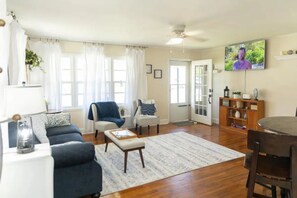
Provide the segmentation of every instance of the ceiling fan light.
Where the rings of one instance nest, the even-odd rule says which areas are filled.
[[[165,44],[170,45],[175,45],[179,44],[183,42],[184,38],[178,37],[174,38],[172,38]]]

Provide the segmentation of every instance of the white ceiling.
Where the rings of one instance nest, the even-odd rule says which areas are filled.
[[[179,0],[69,0],[7,0],[7,7],[8,11],[14,11],[19,22],[29,35],[37,37],[53,38],[57,39],[75,41],[98,42],[109,44],[123,44],[153,46],[165,46],[165,43],[171,38],[172,34],[171,29],[172,25],[182,24],[186,25],[186,32],[195,35],[190,38],[186,38],[182,45],[187,48],[208,48],[220,46],[246,41],[260,39],[284,34],[297,33],[297,0]]]

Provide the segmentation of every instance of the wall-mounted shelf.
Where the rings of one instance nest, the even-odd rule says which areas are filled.
[[[286,55],[274,56],[276,60],[284,60],[297,59],[297,54],[293,54],[291,55]]]

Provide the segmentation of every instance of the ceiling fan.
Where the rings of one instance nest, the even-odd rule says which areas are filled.
[[[199,34],[199,32],[191,32],[193,33],[187,32],[186,34],[185,30],[186,26],[184,25],[176,25],[172,27],[173,36],[172,37],[166,44],[169,45],[176,45],[181,43],[185,40],[183,39],[190,38],[191,40],[200,41],[206,41],[206,39],[198,38],[192,36]]]

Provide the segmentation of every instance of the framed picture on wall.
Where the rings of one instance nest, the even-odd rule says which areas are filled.
[[[146,64],[146,74],[151,74],[152,72],[152,64]]]
[[[162,77],[162,70],[160,69],[155,69],[154,72],[154,78],[157,79],[161,79]]]

